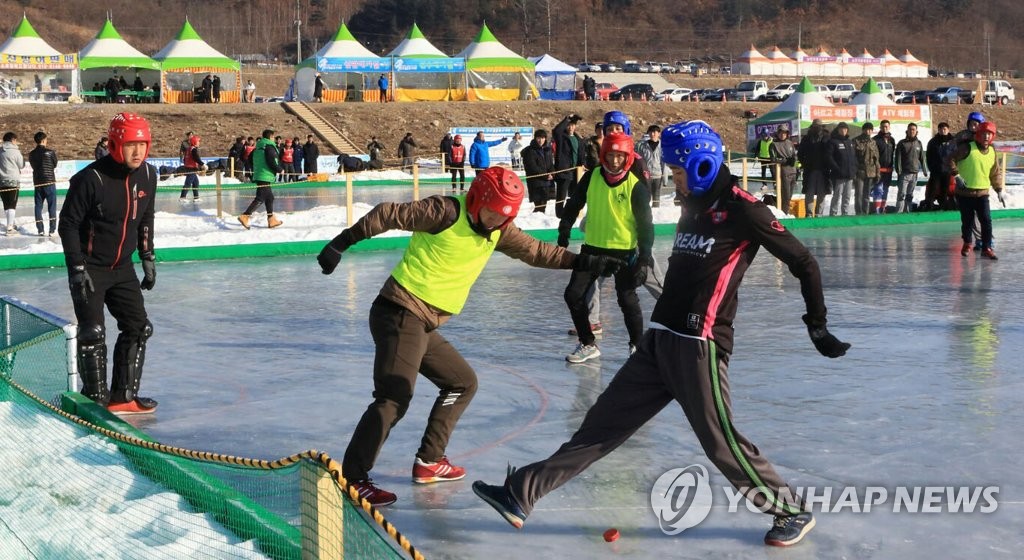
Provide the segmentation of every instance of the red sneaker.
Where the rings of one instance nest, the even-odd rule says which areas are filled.
[[[370,479],[351,483],[351,486],[357,490],[359,497],[366,500],[375,507],[387,506],[396,502],[398,497],[395,494],[379,488],[374,485]]]
[[[965,242],[962,246],[961,251],[961,255],[964,256],[968,256],[972,250],[972,244],[970,243]]]
[[[123,416],[131,415],[150,414],[154,413],[158,405],[157,401],[144,397],[139,397],[131,401],[123,403],[117,403],[111,402],[107,407],[108,411],[116,415]]]
[[[427,463],[416,457],[413,469],[413,482],[421,484],[459,480],[465,477],[466,472],[464,468],[453,465],[448,461],[447,457],[442,457],[437,463]]]
[[[994,252],[995,251],[991,248],[987,248],[982,251],[983,256],[992,260],[998,260],[998,258]]]

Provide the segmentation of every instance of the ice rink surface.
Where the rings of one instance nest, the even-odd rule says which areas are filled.
[[[704,455],[678,407],[672,404],[620,448],[542,501],[518,533],[470,491],[473,479],[501,482],[507,463],[521,465],[546,457],[571,435],[588,409],[627,357],[627,338],[609,281],[604,290],[600,361],[570,366],[563,359],[575,344],[562,294],[570,272],[535,269],[496,253],[473,290],[465,311],[441,331],[478,371],[481,388],[452,436],[448,456],[469,471],[464,481],[422,486],[410,482],[411,465],[436,391],[423,377],[406,418],[394,428],[373,473],[377,484],[397,493],[400,501],[382,511],[428,558],[858,558],[1019,558],[1024,541],[1024,453],[1019,444],[1024,408],[1021,356],[1024,345],[1024,223],[995,222],[999,262],[959,256],[959,227],[954,223],[796,232],[821,263],[831,332],[854,345],[846,357],[830,361],[814,351],[800,318],[804,311],[797,281],[769,253],[761,251],[741,288],[735,352],[730,363],[730,391],[737,429],[758,445],[793,487],[831,488],[833,505],[846,486],[888,488],[890,498],[867,513],[850,511],[816,513],[817,526],[799,546],[781,552],[761,544],[772,519],[744,508],[731,513],[721,488],[725,482]],[[145,295],[155,333],[148,347],[143,392],[162,403],[155,417],[132,421],[165,444],[272,460],[314,447],[342,459],[350,431],[371,399],[373,348],[367,325],[368,308],[401,252],[348,253],[333,276],[322,276],[313,257],[159,264],[157,287]],[[711,472],[714,506],[706,521],[675,536],[664,535],[650,506],[651,485],[667,470],[701,464]],[[896,487],[999,487],[995,513],[950,513],[943,499],[936,513],[893,512]],[[60,316],[73,318],[64,269],[5,272],[2,291]],[[621,540],[606,544],[600,536],[610,526],[620,529]],[[655,255],[665,261],[671,240],[658,238]],[[655,302],[642,292],[641,302],[648,315]]]

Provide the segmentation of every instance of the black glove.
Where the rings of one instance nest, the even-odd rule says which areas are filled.
[[[151,251],[140,255],[143,272],[143,278],[140,283],[141,290],[151,290],[155,285],[156,279],[155,256]]]
[[[323,274],[330,275],[335,269],[340,262],[342,253],[351,245],[347,242],[346,232],[343,232],[327,243],[316,258],[321,267]]]
[[[573,264],[573,271],[585,271],[605,277],[612,276],[628,264],[625,261],[611,256],[601,255],[579,254]]]
[[[642,286],[646,281],[653,266],[653,258],[649,255],[644,256],[639,256],[633,263],[631,272],[633,279],[633,286],[634,288]]]
[[[557,240],[557,245],[560,247],[565,248],[569,246],[569,234],[565,233],[559,232]]]
[[[818,327],[808,326],[808,331],[811,339],[816,349],[824,356],[831,358],[837,358],[843,356],[852,344],[842,342],[829,332],[825,326]]]
[[[86,269],[84,263],[73,267],[69,273],[69,284],[72,298],[74,302],[84,304],[88,302],[88,294],[95,292],[93,282]]]

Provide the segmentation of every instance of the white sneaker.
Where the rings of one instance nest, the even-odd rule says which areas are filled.
[[[566,356],[566,360],[571,363],[582,363],[586,361],[600,357],[601,353],[596,344],[586,345],[580,343],[572,353]]]

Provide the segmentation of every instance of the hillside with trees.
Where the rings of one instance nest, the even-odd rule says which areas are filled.
[[[801,43],[807,51],[822,46],[834,53],[845,47],[856,56],[865,48],[877,56],[886,48],[897,55],[908,49],[933,68],[966,71],[1015,71],[1024,69],[1024,37],[1017,31],[1024,18],[1024,3],[1014,0],[858,0],[520,0],[99,0],[0,0],[0,27],[7,36],[25,12],[40,35],[61,52],[76,52],[97,33],[108,13],[121,34],[143,52],[155,52],[175,36],[186,16],[206,41],[229,56],[250,58],[255,55],[283,62],[295,62],[297,28],[304,58],[332,36],[341,21],[346,21],[356,37],[376,53],[384,54],[398,44],[415,22],[435,46],[453,55],[471,41],[484,21],[505,45],[528,56],[548,52],[566,61],[681,60],[718,55],[725,62],[753,44],[764,50],[778,44],[787,53]]]

